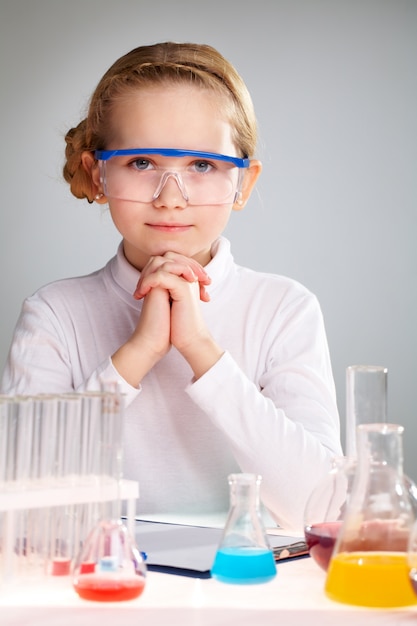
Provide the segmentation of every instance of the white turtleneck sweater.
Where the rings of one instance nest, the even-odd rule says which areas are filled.
[[[177,513],[201,514],[221,512],[229,508],[228,473],[241,471],[262,474],[261,496],[264,503],[278,523],[288,528],[301,528],[306,499],[316,483],[328,471],[330,457],[342,453],[333,379],[321,311],[315,296],[298,283],[285,277],[253,271],[234,264],[228,240],[222,237],[213,246],[211,262],[205,268],[213,281],[208,288],[211,300],[201,305],[208,328],[225,353],[205,375],[194,382],[189,365],[174,348],[145,376],[139,389],[132,388],[114,369],[110,356],[128,339],[136,325],[142,306],[132,295],[141,274],[125,260],[121,243],[116,256],[101,270],[87,276],[62,280],[46,285],[24,302],[1,383],[1,392],[11,394],[97,390],[103,380],[117,380],[126,398],[124,417],[124,477],[140,483],[137,515]]]

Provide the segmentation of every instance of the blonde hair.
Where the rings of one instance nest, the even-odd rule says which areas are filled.
[[[86,198],[92,202],[92,186],[90,176],[83,167],[81,159],[83,152],[106,148],[106,141],[109,131],[109,121],[112,105],[131,91],[147,87],[151,85],[192,83],[199,87],[213,91],[223,98],[226,104],[225,113],[232,129],[234,143],[241,156],[252,157],[256,149],[257,135],[257,125],[252,100],[244,82],[234,67],[215,49],[210,46],[198,44],[165,42],[136,48],[118,59],[107,71],[98,84],[91,98],[87,116],[77,127],[70,129],[66,135],[66,162],[63,169],[64,178],[70,185],[72,194],[79,198]]]

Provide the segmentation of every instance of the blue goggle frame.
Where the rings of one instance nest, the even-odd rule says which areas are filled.
[[[151,155],[154,154],[167,157],[194,157],[211,160],[210,159],[229,162],[239,168],[247,168],[250,164],[250,159],[246,157],[244,158],[233,157],[216,153],[195,151],[193,150],[165,148],[135,148],[133,149],[107,150],[96,150],[94,153],[97,160],[106,161],[115,156]]]

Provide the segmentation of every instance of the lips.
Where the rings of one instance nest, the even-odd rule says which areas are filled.
[[[192,226],[189,224],[167,223],[148,223],[147,225],[151,228],[157,230],[168,232],[179,232],[187,230]]]

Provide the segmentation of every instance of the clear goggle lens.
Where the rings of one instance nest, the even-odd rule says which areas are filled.
[[[219,205],[235,202],[239,194],[244,168],[248,166],[248,161],[244,159],[235,159],[236,162],[244,164],[239,166],[232,162],[220,159],[222,155],[213,155],[217,158],[210,159],[205,156],[206,153],[194,153],[192,157],[183,155],[179,158],[185,163],[179,167],[164,167],[156,163],[154,153],[143,153],[131,155],[116,154],[103,160],[99,158],[100,178],[106,197],[144,203],[151,203],[158,198],[168,181],[174,180],[185,201],[191,205]],[[97,156],[110,154],[107,152],[97,152]]]

